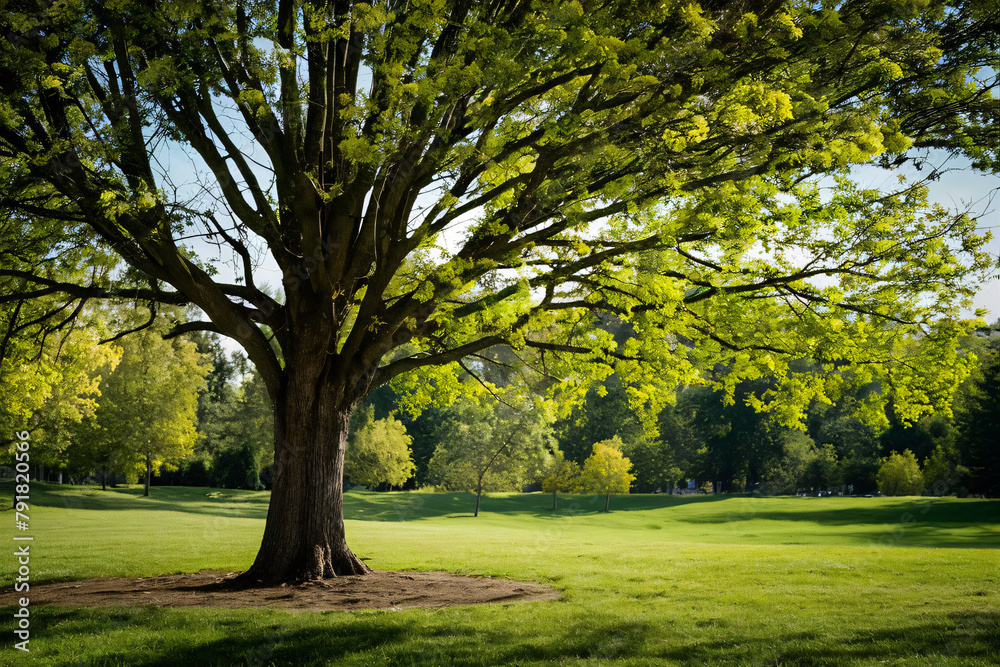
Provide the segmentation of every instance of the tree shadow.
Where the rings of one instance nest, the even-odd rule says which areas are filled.
[[[881,498],[866,506],[866,499],[859,498],[848,508],[837,498],[775,498],[740,495],[693,495],[637,494],[612,497],[610,515],[640,511],[664,513],[656,519],[689,524],[731,524],[756,520],[835,527],[838,536],[862,543],[945,547],[1000,548],[1000,500],[977,500],[958,503],[931,497],[912,497],[889,501]],[[155,487],[152,497],[143,497],[141,489],[110,489],[105,492],[93,487],[74,487],[36,482],[32,484],[31,506],[96,510],[157,510],[230,518],[265,519],[267,512],[269,493],[196,487]],[[404,492],[386,493],[355,491],[344,494],[344,519],[357,521],[406,522],[448,517],[472,519],[476,494],[468,492]],[[479,518],[488,521],[490,515],[521,516],[543,519],[603,515],[604,495],[557,495],[557,509],[553,512],[551,494],[484,494]],[[699,513],[700,506],[711,510]]]
[[[221,610],[210,618],[151,607],[126,607],[101,609],[45,608],[32,613],[33,651],[38,659],[66,657],[67,647],[83,647],[92,664],[127,664],[148,667],[166,667],[180,664],[215,665],[319,665],[342,664],[389,665],[488,665],[588,661],[597,663],[662,664],[670,660],[687,664],[763,664],[836,665],[861,662],[949,659],[992,665],[1000,656],[1000,611],[985,611],[944,614],[924,622],[904,624],[893,628],[770,633],[701,624],[697,633],[669,631],[675,620],[595,614],[558,623],[556,607],[535,626],[512,626],[505,606],[498,605],[486,616],[466,614],[460,608],[434,611],[298,614]],[[191,632],[193,625],[211,624],[210,633]],[[148,628],[155,628],[162,641],[149,641]]]
[[[699,662],[711,659],[735,644],[752,647],[749,653],[771,664],[816,665],[856,664],[862,661],[892,662],[899,665],[908,655],[914,660],[932,661],[936,658],[979,660],[984,664],[996,664],[1000,656],[1000,612],[994,611],[950,613],[939,620],[893,628],[857,630],[833,642],[817,642],[818,637],[815,632],[796,633],[774,637],[728,635],[714,640],[693,642],[664,651],[660,656],[667,659]]]
[[[470,492],[423,493],[419,492],[385,493],[367,492],[353,492],[345,495],[344,506],[345,518],[362,521],[408,521],[450,516],[471,516],[475,503],[475,494]],[[603,514],[605,495],[583,495],[561,494],[557,496],[557,509],[552,511],[552,494],[537,493],[529,494],[508,493],[504,494],[483,494],[480,516],[493,514],[528,516],[542,518]],[[723,496],[672,496],[661,494],[613,495],[609,513],[665,509],[698,503],[715,503],[728,499]]]
[[[152,487],[150,497],[144,497],[142,488],[115,487],[102,490],[98,487],[61,485],[52,483],[31,482],[30,506],[67,509],[128,511],[133,510],[166,511],[234,518],[262,519],[266,517],[270,493],[203,487]],[[0,485],[0,494],[4,487]]]

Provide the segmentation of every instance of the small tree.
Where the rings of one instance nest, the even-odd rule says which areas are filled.
[[[575,461],[564,459],[560,451],[551,469],[552,473],[543,480],[542,485],[543,492],[551,492],[553,501],[552,508],[555,512],[557,505],[557,492],[578,493],[581,487],[581,468]]]
[[[374,407],[370,406],[357,410],[352,420],[345,461],[345,476],[355,483],[364,485],[370,489],[384,483],[394,486],[401,486],[411,477],[415,469],[410,448],[412,441],[403,424],[392,416],[377,420],[374,419]]]
[[[628,472],[632,466],[630,460],[622,454],[623,442],[616,436],[610,439],[594,444],[592,454],[585,462],[581,477],[582,488],[585,493],[597,494],[602,493],[606,495],[605,512],[609,511],[610,494],[627,494],[635,477]]]
[[[884,460],[876,478],[879,490],[886,495],[895,496],[919,494],[923,488],[924,480],[915,455],[908,449],[901,454],[894,452]]]
[[[529,404],[517,406],[499,403],[495,406],[477,404],[470,400],[463,400],[450,408],[437,432],[438,445],[428,467],[429,478],[447,488],[473,490],[476,494],[475,516],[478,516],[482,492],[486,490],[504,491],[519,490],[526,482],[537,480],[553,448],[548,417],[539,406]]]
[[[937,496],[956,493],[956,488],[969,472],[967,468],[957,463],[957,456],[953,443],[938,443],[931,455],[924,460],[923,469],[924,488],[931,490],[933,494]]]
[[[828,443],[814,449],[814,455],[806,466],[802,476],[802,485],[817,491],[831,490],[840,485],[842,478],[835,447]]]

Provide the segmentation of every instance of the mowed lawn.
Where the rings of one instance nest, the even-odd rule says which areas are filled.
[[[604,497],[560,496],[556,513],[547,494],[484,496],[481,516],[472,518],[472,494],[349,493],[345,499],[349,544],[377,570],[440,570],[548,583],[564,592],[560,601],[410,610],[316,613],[252,609],[163,609],[152,606],[95,609],[31,606],[31,654],[14,651],[12,633],[0,649],[0,664],[177,665],[719,665],[1000,665],[1000,501],[945,498],[791,498],[616,496],[603,514]],[[262,532],[268,493],[155,486],[149,499],[137,489],[113,490],[37,484],[31,486],[31,583],[99,576],[140,576],[211,569],[238,572],[251,564]],[[17,566],[10,547],[1,584],[10,587]],[[15,531],[13,511],[6,512],[8,542]],[[5,499],[14,496],[10,484],[0,484]],[[12,606],[1,612],[11,620]]]

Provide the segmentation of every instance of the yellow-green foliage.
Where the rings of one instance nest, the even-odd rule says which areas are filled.
[[[156,473],[164,466],[171,470],[192,452],[198,435],[195,427],[198,394],[208,369],[206,360],[197,351],[194,343],[181,338],[165,340],[157,329],[147,329],[121,340],[122,356],[119,365],[104,378],[101,384],[101,399],[94,418],[99,427],[97,438],[103,441],[116,470],[133,479],[146,471],[147,467]]]
[[[575,461],[564,459],[557,461],[551,474],[544,479],[542,483],[542,491],[547,492],[578,493],[581,488],[581,468]]]
[[[352,482],[372,488],[383,483],[400,487],[410,478],[416,468],[409,449],[413,439],[406,433],[405,426],[392,415],[382,419],[374,420],[374,408],[370,406],[358,410],[361,414],[353,418],[345,457],[344,476]]]
[[[894,452],[884,460],[877,474],[876,479],[880,492],[890,496],[913,495],[919,494],[924,487],[924,478],[915,455],[907,448],[902,454]]]
[[[636,477],[629,472],[632,466],[631,461],[621,452],[624,444],[619,437],[615,436],[611,439],[593,444],[593,454],[585,461],[581,476],[581,489],[586,493],[610,495],[615,494],[629,494],[630,486]]]

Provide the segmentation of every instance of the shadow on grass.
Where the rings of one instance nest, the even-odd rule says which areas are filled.
[[[409,521],[429,518],[459,516],[472,517],[475,506],[475,494],[467,492],[415,493],[389,493],[353,492],[345,496],[344,506],[345,518],[364,521]],[[606,498],[602,495],[558,495],[557,510],[552,511],[552,494],[483,494],[480,516],[492,514],[519,515],[543,518],[602,514]],[[731,498],[727,496],[680,496],[639,494],[615,496],[610,500],[610,512],[649,511],[694,504],[716,503]]]
[[[618,660],[654,664],[669,660],[692,664],[762,664],[837,665],[855,661],[873,662],[948,658],[992,665],[1000,656],[1000,612],[990,611],[943,614],[931,620],[889,628],[825,633],[812,631],[757,635],[723,627],[677,633],[663,623],[640,618],[575,617],[561,624],[558,610],[546,616],[536,628],[513,627],[506,607],[496,607],[484,616],[461,611],[294,614],[224,610],[196,615],[150,607],[95,609],[45,608],[32,613],[33,657],[66,665],[66,658],[89,664],[122,664],[162,667],[185,664],[200,665],[490,665],[589,660],[603,663]]]
[[[663,512],[656,519],[691,524],[735,524],[756,520],[825,526],[841,529],[837,533],[847,538],[842,529],[854,526],[849,535],[862,542],[890,545],[922,545],[944,547],[1000,547],[1000,500],[963,500],[914,497],[896,499],[776,498],[721,495],[680,496],[676,495],[620,495],[611,498],[611,514],[641,511]],[[31,502],[32,506],[95,510],[159,510],[234,518],[265,519],[270,493],[197,487],[154,487],[151,498],[142,497],[142,489],[109,489],[37,483],[32,484]],[[360,521],[404,522],[445,517],[472,519],[476,494],[461,492],[433,493],[383,493],[352,491],[344,496],[345,519]],[[484,494],[480,516],[486,520],[490,514],[544,518],[596,515],[603,513],[604,497],[597,495],[558,495],[556,512],[552,510],[552,497],[548,494]]]
[[[897,533],[901,525],[910,537],[919,534],[939,546],[1000,546],[1000,499],[956,502],[928,497],[915,497],[895,500],[877,499],[867,506],[868,499],[856,499],[853,507],[828,507],[827,502],[843,503],[844,499],[781,498],[725,496],[624,495],[612,497],[610,507],[612,514],[639,511],[663,511],[658,519],[691,524],[729,524],[754,520],[813,524],[840,528],[850,526],[871,526],[873,531],[857,535],[862,541],[879,537],[881,530]],[[345,518],[363,521],[411,521],[439,517],[470,517],[476,501],[473,493],[385,493],[354,492],[345,496]],[[530,516],[542,518],[603,514],[604,497],[595,495],[560,495],[557,499],[557,510],[553,512],[551,494],[495,494],[482,497],[481,517],[493,514]],[[948,531],[961,529],[964,534],[949,541],[957,544],[937,544],[936,534],[949,539]]]
[[[871,507],[858,506],[847,508],[823,507],[823,503],[829,499],[781,499],[759,498],[735,508],[733,512],[718,514],[679,516],[675,520],[698,524],[728,523],[734,521],[758,519],[778,521],[807,521],[826,525],[843,526],[857,524],[882,524],[924,522],[963,525],[1000,524],[1000,500],[983,500],[963,502],[959,504],[932,497],[909,497],[890,501],[883,499]],[[781,508],[768,506],[773,499],[782,504]],[[866,499],[858,499],[859,504]]]
[[[936,659],[974,660],[979,664],[1000,664],[1000,611],[951,613],[939,620],[893,628],[858,631],[844,637],[830,638],[826,642],[814,632],[799,633],[770,638],[729,636],[713,640],[695,642],[661,652],[661,658],[694,662],[718,661],[718,655],[734,645],[750,647],[749,653],[770,664],[819,665],[839,665],[864,661],[891,662],[898,665],[907,658],[932,662]]]
[[[133,606],[90,609],[47,607],[33,611],[32,636],[44,638],[43,642],[35,641],[33,652],[38,658],[65,657],[64,647],[80,647],[72,657],[78,664],[123,665],[174,667],[178,665],[232,665],[263,666],[267,665],[336,664],[349,655],[365,652],[400,641],[407,627],[380,623],[377,616],[359,617],[356,623],[325,627],[319,614],[305,624],[283,614],[264,613],[257,615],[243,611],[219,610],[209,618],[205,612],[194,616],[178,610],[167,610],[151,606]],[[160,641],[148,641],[152,628],[160,636]],[[135,635],[146,635],[146,641],[136,640]]]
[[[95,486],[73,486],[33,481],[31,485],[30,505],[34,507],[47,507],[68,509],[125,511],[132,510],[157,510],[199,514],[233,518],[266,518],[270,493],[259,492],[201,487],[152,487],[150,497],[144,497],[142,488],[117,487],[104,490]],[[7,483],[0,484],[0,497],[12,498],[14,493],[6,493]]]

